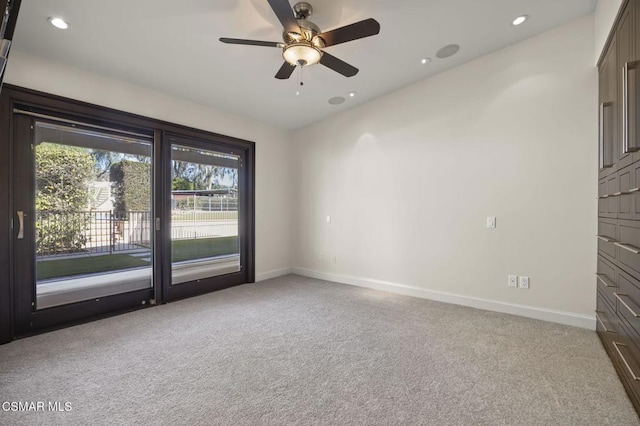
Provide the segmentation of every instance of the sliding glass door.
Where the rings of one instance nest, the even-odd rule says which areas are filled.
[[[253,143],[112,111],[96,110],[95,106],[80,105],[56,98],[50,99],[8,88],[1,97],[0,108],[7,108],[7,94],[26,98],[24,110],[12,104],[10,116],[11,172],[10,205],[0,207],[11,218],[10,287],[0,281],[0,303],[11,299],[12,335],[23,335],[32,331],[170,301],[254,281],[253,218]],[[52,109],[31,109],[39,101],[51,105]],[[65,106],[76,113],[58,113]]]
[[[28,237],[34,238],[36,262],[36,309],[40,309],[152,287],[153,252],[152,247],[152,145],[151,140],[36,120],[34,149],[35,193],[33,199],[35,234]]]
[[[95,313],[119,305],[116,295],[135,295],[141,302],[152,298],[154,283],[153,265],[155,257],[153,223],[154,212],[153,181],[154,160],[152,135],[127,133],[32,116],[19,116],[16,120],[15,168],[14,197],[16,209],[14,220],[15,240],[15,275],[20,284],[17,289],[20,302],[17,311],[32,324],[34,318],[47,322],[47,317],[73,317],[70,307],[89,303],[95,305]]]
[[[170,234],[170,243],[167,256],[170,260],[170,282],[166,291],[170,299],[200,293],[225,282],[225,276],[231,277],[242,272],[243,255],[240,235],[244,186],[244,180],[241,168],[243,163],[242,154],[230,148],[196,140],[172,136],[169,155],[170,181],[167,186],[171,188],[167,206]]]
[[[214,151],[173,144],[171,148],[172,183],[171,202],[171,235],[172,285],[240,271],[240,257],[238,237],[238,179],[239,157]]]

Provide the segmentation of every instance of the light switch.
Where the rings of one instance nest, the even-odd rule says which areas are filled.
[[[326,217],[326,222],[327,224],[331,224],[331,217],[332,216],[328,215]]]
[[[489,228],[496,228],[496,217],[487,217],[486,227]]]

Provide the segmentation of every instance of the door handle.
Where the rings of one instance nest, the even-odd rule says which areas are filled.
[[[23,239],[24,237],[24,216],[25,216],[23,211],[17,211],[17,214],[19,222],[19,229],[17,237],[17,239]]]
[[[604,155],[604,150],[605,146],[604,141],[605,134],[604,133],[604,103],[601,103],[599,107],[599,168],[601,169],[605,168]]]
[[[628,117],[628,69],[628,62],[624,64],[622,72],[622,146],[623,154],[629,153],[628,138],[629,134],[627,125]]]
[[[604,169],[612,167],[612,163],[611,158],[607,158],[605,154],[607,130],[610,128],[609,120],[604,117],[610,117],[610,114],[607,115],[613,105],[613,102],[604,102],[600,104],[599,113],[599,151],[599,165],[600,169]]]

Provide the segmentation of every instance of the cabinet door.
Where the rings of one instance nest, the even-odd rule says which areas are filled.
[[[620,96],[620,113],[617,118],[618,126],[620,130],[619,141],[618,167],[623,167],[631,163],[632,159],[630,154],[640,148],[636,130],[637,112],[636,102],[639,98],[636,94],[636,78],[637,70],[640,65],[637,61],[635,35],[636,2],[629,2],[622,15],[616,33],[618,71],[619,76],[617,85]]]
[[[617,336],[618,322],[615,308],[611,308],[602,295],[598,291],[597,295],[596,316],[597,325],[596,326],[596,330],[601,337],[605,345],[606,350],[614,354],[614,348],[612,342],[616,340]]]
[[[598,256],[596,280],[598,292],[610,306],[613,311],[615,311],[616,303],[616,298],[614,294],[618,289],[618,277],[617,268],[611,263],[606,260],[601,256]]]
[[[600,66],[599,79],[599,163],[600,177],[604,177],[613,171],[618,154],[618,147],[616,143],[618,133],[618,129],[616,125],[617,105],[617,80],[616,43],[614,39],[610,45]]]
[[[603,182],[604,189],[599,189],[599,191],[604,192],[604,195],[599,195],[598,202],[599,200],[599,217],[615,219],[618,218],[619,202],[619,194],[618,173],[613,173],[600,181]]]
[[[617,264],[616,254],[617,252],[616,247],[616,243],[618,243],[618,233],[617,220],[613,219],[607,219],[603,218],[598,220],[598,232],[597,236],[598,242],[598,253],[613,264]]]

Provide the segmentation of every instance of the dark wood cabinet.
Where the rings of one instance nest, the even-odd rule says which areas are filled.
[[[598,197],[599,211],[599,217],[608,218],[612,218],[614,219],[618,217],[618,193],[619,191],[618,174],[614,173],[602,179],[599,183],[599,193]]]
[[[597,237],[598,239],[597,244],[598,250],[598,254],[616,265],[617,260],[616,258],[617,250],[616,243],[618,242],[617,235],[617,221],[614,219],[606,219],[600,218],[598,222],[598,233]]]
[[[636,410],[640,412],[640,125],[640,0],[624,0],[599,62],[599,131],[598,234],[597,238],[598,258],[596,277],[596,330]]]
[[[608,303],[604,297],[598,291],[596,314],[596,329],[600,336],[603,337],[603,342],[608,353],[613,354],[613,348],[612,344],[616,339],[618,325],[618,321],[615,312],[615,307]]]
[[[619,111],[617,115],[617,127],[619,131],[619,152],[617,163],[618,168],[622,168],[630,164],[633,160],[632,153],[640,149],[635,133],[636,114],[632,114],[634,109],[635,90],[630,90],[635,87],[635,68],[637,59],[635,38],[636,16],[635,11],[636,1],[631,1],[623,10],[616,32],[617,60],[617,69],[619,76],[617,80],[617,87]]]
[[[611,311],[615,313],[616,300],[617,300],[614,293],[618,290],[618,272],[616,266],[598,255],[597,276],[597,287],[598,293],[609,305]]]
[[[599,161],[600,177],[605,177],[611,172],[615,171],[614,167],[618,158],[618,151],[616,143],[618,133],[617,118],[617,79],[616,68],[617,64],[616,59],[616,41],[613,39],[599,67]]]

